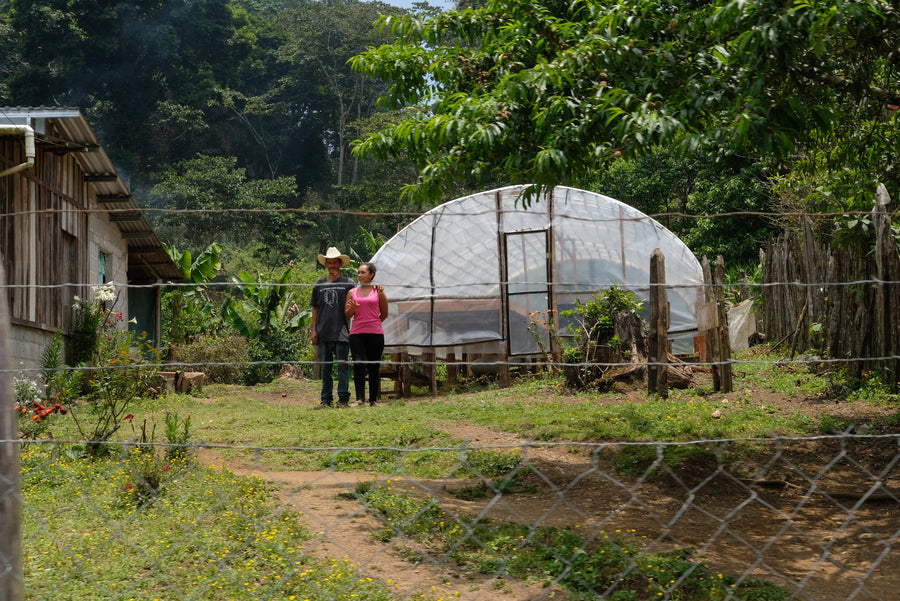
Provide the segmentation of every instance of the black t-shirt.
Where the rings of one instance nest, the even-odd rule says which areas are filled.
[[[317,281],[312,290],[310,305],[318,308],[318,314],[316,328],[318,342],[349,342],[349,333],[345,311],[345,306],[347,294],[355,285],[353,281],[348,278],[340,276],[334,282],[324,278]]]

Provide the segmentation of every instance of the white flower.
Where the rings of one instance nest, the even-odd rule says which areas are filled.
[[[116,299],[115,285],[112,281],[100,286],[96,286],[92,288],[94,296],[94,300],[103,303],[113,301]]]
[[[137,320],[136,317],[132,317],[129,321],[128,319],[128,323],[135,324],[137,324]]]

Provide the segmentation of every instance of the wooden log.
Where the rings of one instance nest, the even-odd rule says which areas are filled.
[[[177,372],[181,375],[178,381],[178,392],[186,394],[202,392],[202,389],[205,382],[205,374],[202,372]]]

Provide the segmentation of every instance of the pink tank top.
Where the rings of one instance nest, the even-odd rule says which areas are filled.
[[[360,288],[354,288],[350,293],[357,302],[349,334],[364,334],[368,333],[383,334],[384,332],[380,315],[380,309],[379,296],[374,287],[367,296],[361,297],[357,294]]]

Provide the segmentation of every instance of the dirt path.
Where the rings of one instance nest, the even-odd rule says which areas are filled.
[[[854,476],[852,466],[838,467],[813,487],[797,485],[774,477],[753,483],[739,479],[706,454],[654,479],[638,483],[618,481],[615,468],[577,446],[536,446],[509,433],[455,421],[434,426],[474,446],[520,446],[533,470],[525,491],[466,502],[448,491],[476,483],[468,480],[425,480],[393,479],[388,483],[397,489],[435,497],[448,512],[536,526],[579,526],[586,537],[631,530],[657,552],[683,547],[695,549],[714,571],[752,576],[780,584],[777,574],[789,581],[804,581],[803,598],[819,601],[841,601],[851,598],[861,582],[865,583],[855,600],[896,600],[900,585],[900,553],[886,553],[885,541],[896,540],[900,519],[900,508],[891,495],[877,502],[861,502],[861,493],[845,488]],[[285,507],[301,512],[304,524],[317,535],[312,552],[328,560],[344,560],[364,574],[390,585],[397,599],[427,598],[490,601],[513,601],[537,599],[568,600],[568,594],[557,587],[525,586],[509,580],[457,572],[450,562],[409,561],[416,543],[382,543],[372,536],[381,523],[355,500],[341,497],[364,481],[389,482],[368,472],[327,472],[265,471],[248,464],[226,463],[207,451],[200,459],[243,475],[256,475],[277,485]],[[900,471],[895,467],[883,483],[892,490],[900,490]],[[828,449],[824,457],[836,457],[840,450]],[[784,455],[791,465],[801,453]],[[821,466],[811,465],[805,470],[814,475]],[[877,569],[866,579],[866,571],[874,565]]]

